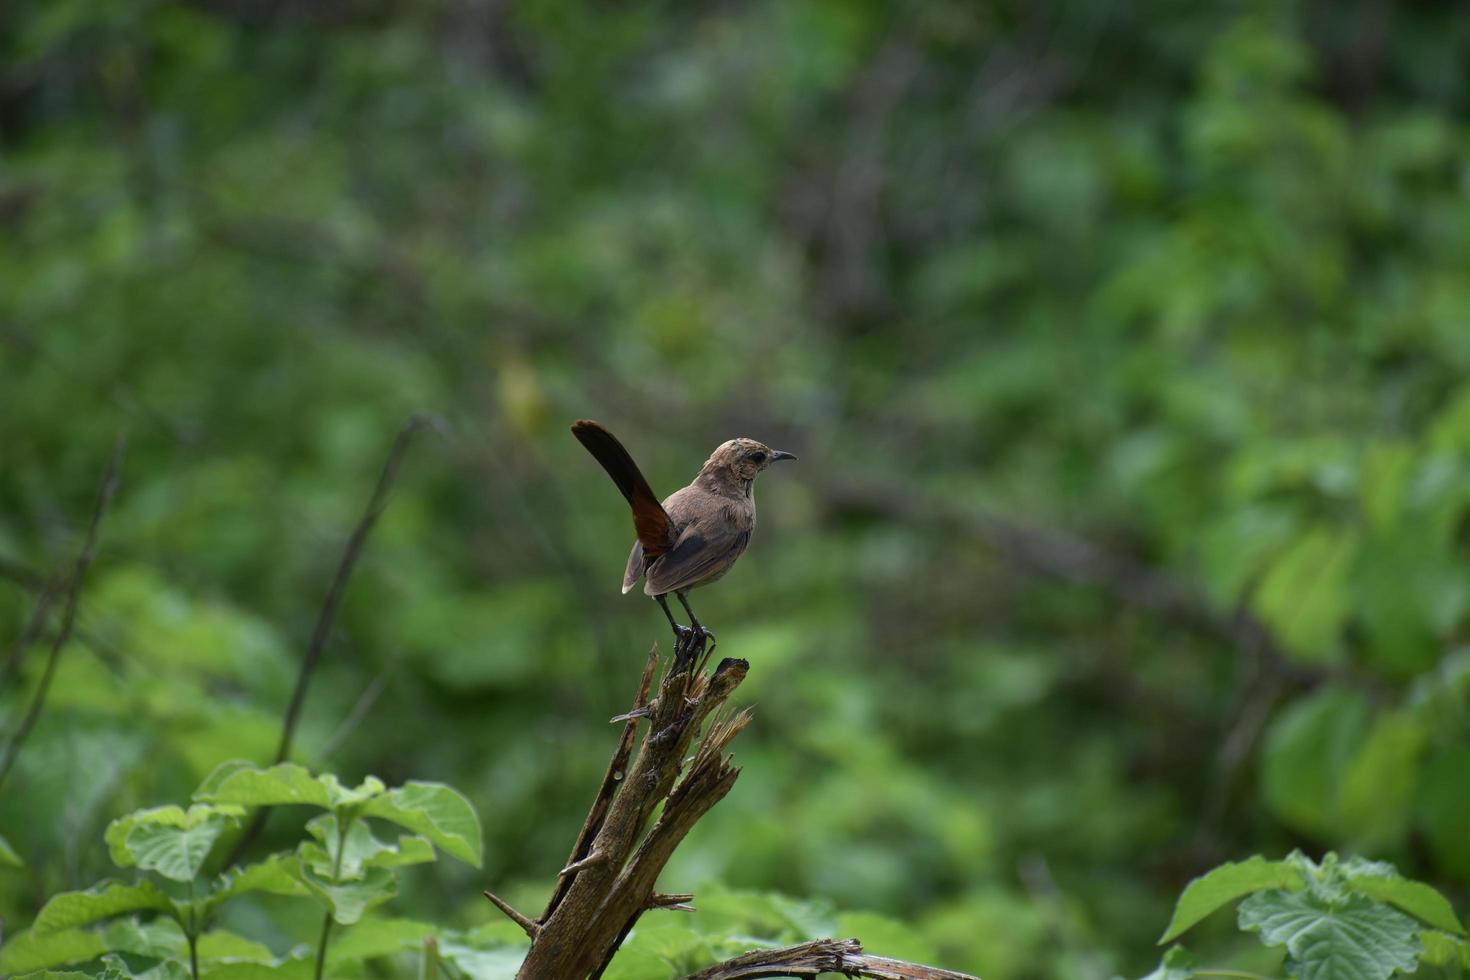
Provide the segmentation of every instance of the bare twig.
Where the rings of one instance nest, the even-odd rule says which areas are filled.
[[[785,947],[753,951],[685,976],[680,980],[745,980],[749,978],[789,977],[814,977],[827,973],[878,980],[978,980],[970,975],[864,953],[860,941],[851,939],[823,939]]]
[[[656,909],[663,909],[687,911],[695,911],[694,907],[690,904],[695,896],[691,893],[663,894],[655,892],[650,898],[647,908],[651,910]]]
[[[275,762],[285,761],[289,755],[294,734],[312,677],[325,649],[340,602],[367,536],[386,507],[388,495],[401,465],[403,456],[415,433],[432,420],[425,415],[414,415],[401,427],[391,448],[368,505],[349,538],[319,615],[284,719],[282,737],[277,750]]]
[[[322,759],[330,758],[343,743],[355,732],[386,688],[401,655],[395,655],[383,668],[361,694],[348,714],[328,738],[320,752]]]
[[[295,731],[314,672],[324,652],[342,598],[367,536],[387,506],[388,497],[408,447],[418,430],[435,422],[432,416],[417,414],[408,419],[398,432],[365,510],[348,539],[333,579],[318,616],[308,648],[299,671],[297,682],[283,720],[282,736],[275,757],[277,763],[285,761],[290,753]],[[226,867],[238,861],[263,828],[269,810],[261,809],[256,812],[224,862]]]
[[[488,890],[484,890],[482,894],[504,914],[523,929],[533,941],[537,938],[541,927],[535,922],[516,910],[506,902]]]
[[[100,525],[119,483],[121,467],[127,444],[126,436],[120,435],[117,439],[99,491],[83,547],[68,585],[62,625],[53,642],[43,674],[26,714],[7,744],[0,760],[0,784],[4,783],[18,756],[19,751],[40,717],[59,663],[61,652],[71,637],[75,625],[80,596],[86,574],[95,557]]]

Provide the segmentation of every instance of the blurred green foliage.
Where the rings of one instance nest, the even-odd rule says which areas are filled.
[[[665,634],[654,604],[616,590],[630,536],[624,505],[564,427],[588,415],[619,432],[662,492],[684,484],[714,444],[741,433],[799,453],[800,463],[761,480],[761,531],[736,571],[695,600],[726,651],[755,664],[744,691],[759,713],[739,748],[743,777],[670,865],[669,888],[773,891],[903,921],[915,946],[990,979],[1141,974],[1183,882],[1230,856],[1336,847],[1385,859],[1463,902],[1470,893],[1470,565],[1470,128],[1470,21],[1452,5],[883,3],[842,0],[701,4],[438,0],[201,0],[196,3],[11,0],[0,11],[0,651],[24,631],[36,584],[73,561],[113,438],[126,429],[132,448],[48,707],[0,796],[0,831],[25,867],[0,870],[0,915],[14,932],[55,892],[86,887],[109,867],[101,830],[128,809],[181,801],[223,759],[268,761],[316,611],[395,430],[411,412],[435,412],[445,433],[417,442],[347,594],[296,741],[299,760],[344,776],[444,780],[468,794],[485,823],[486,880],[449,865],[406,882],[392,914],[463,928],[485,922],[481,886],[536,906],[575,836],[650,641]],[[10,733],[45,663],[44,634],[0,696],[0,732]],[[264,906],[237,928],[281,955],[312,936]],[[273,847],[300,830],[272,823]]]

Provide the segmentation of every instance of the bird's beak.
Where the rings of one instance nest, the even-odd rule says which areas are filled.
[[[772,462],[780,460],[795,460],[797,457],[793,454],[788,452],[777,450],[772,450],[770,460]]]

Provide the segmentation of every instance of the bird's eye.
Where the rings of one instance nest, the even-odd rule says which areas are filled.
[[[763,462],[767,455],[761,451],[754,451],[749,457],[752,462],[758,464]]]

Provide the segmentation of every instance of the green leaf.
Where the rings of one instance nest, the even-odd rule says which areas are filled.
[[[682,923],[665,920],[636,930],[618,950],[605,975],[605,980],[639,980],[646,977],[674,975],[678,976],[715,962],[721,959],[711,938]]]
[[[1464,970],[1470,970],[1470,943],[1463,939],[1438,930],[1424,930],[1419,934],[1424,950],[1420,961],[1437,966],[1454,966]]]
[[[1339,799],[1342,775],[1361,746],[1369,726],[1372,709],[1365,696],[1356,691],[1327,687],[1293,704],[1272,722],[1265,735],[1261,775],[1263,792],[1268,806],[1281,820],[1298,831],[1336,837],[1342,823]]]
[[[1193,976],[1198,964],[1196,958],[1183,947],[1176,945],[1165,953],[1158,968],[1142,980],[1188,980]]]
[[[162,959],[150,956],[130,954],[126,956],[110,952],[101,956],[97,964],[89,964],[81,975],[86,976],[93,980],[189,980],[189,972],[182,961]],[[32,974],[40,977],[48,974]],[[77,975],[69,973],[65,976]]]
[[[1441,747],[1428,759],[1422,771],[1416,815],[1432,854],[1445,869],[1461,877],[1470,876],[1470,833],[1466,832],[1465,815],[1470,812],[1470,763],[1470,746],[1457,744]]]
[[[1287,946],[1287,971],[1300,980],[1387,980],[1395,971],[1412,972],[1422,951],[1418,925],[1405,914],[1364,896],[1353,896],[1340,903],[1326,903],[1308,892],[1290,892],[1275,890],[1254,894],[1240,904],[1238,921],[1241,929],[1259,931],[1261,941],[1268,946]]]
[[[274,955],[269,948],[262,944],[225,930],[212,930],[201,935],[197,942],[197,952],[201,963],[229,962],[274,963]]]
[[[132,885],[110,882],[103,882],[86,891],[62,893],[51,898],[38,914],[32,926],[32,931],[38,933],[52,932],[133,912],[150,910],[167,912],[176,915],[177,910],[173,902],[151,882],[145,881]]]
[[[43,969],[57,965],[91,960],[106,951],[107,946],[100,935],[74,928],[39,933],[33,928],[12,938],[0,951],[0,974],[9,975]]]
[[[330,809],[332,804],[326,785],[314,778],[306,768],[292,763],[284,763],[265,769],[236,761],[224,762],[208,776],[194,794],[195,800],[253,806],[304,804]]]
[[[1246,895],[1268,889],[1299,889],[1304,885],[1301,873],[1283,861],[1267,861],[1258,855],[1242,862],[1226,863],[1191,881],[1181,894],[1168,927],[1157,942],[1161,944],[1169,942],[1221,907]]]
[[[364,862],[366,867],[392,867],[434,862],[437,856],[434,847],[428,838],[418,835],[400,835],[396,845],[386,846]]]
[[[388,820],[424,836],[450,854],[478,868],[481,864],[483,848],[479,819],[467,798],[445,784],[413,781],[372,800],[363,810],[364,815]]]
[[[407,950],[418,949],[426,937],[441,937],[444,932],[436,925],[405,919],[370,919],[359,923],[333,940],[329,948],[328,959],[331,965],[354,962],[381,957]]]
[[[482,949],[461,943],[444,940],[439,943],[439,954],[442,961],[447,961],[477,980],[509,980],[515,976],[526,955],[526,946],[512,946],[494,949]],[[611,968],[605,976],[607,980],[614,980],[614,974]],[[655,973],[644,976],[659,976]],[[660,963],[666,969],[668,964]]]
[[[333,868],[337,868],[336,879],[359,878],[366,867],[389,867],[435,861],[436,856],[432,845],[425,837],[404,835],[400,837],[397,845],[384,844],[374,836],[365,821],[357,820],[350,824],[342,850],[340,867],[336,864],[338,843],[338,819],[333,814],[324,814],[308,822],[306,829],[321,843],[320,847],[307,843],[300,848],[301,859],[311,865],[316,872],[326,878],[333,878]]]
[[[121,867],[135,866],[155,871],[170,879],[185,882],[193,880],[220,834],[245,811],[240,806],[196,804],[186,811],[175,805],[137,811],[113,821],[107,829],[105,836],[113,861]]]
[[[1407,711],[1388,711],[1379,716],[1368,735],[1343,772],[1338,792],[1341,829],[1366,849],[1388,846],[1399,841],[1407,830],[1420,767],[1419,763],[1428,734],[1421,722]]]
[[[252,806],[266,806],[299,804],[313,805],[332,810],[359,805],[380,795],[385,787],[381,780],[369,775],[357,788],[344,788],[334,774],[326,773],[313,777],[307,768],[291,763],[281,763],[268,768],[258,768],[237,760],[223,763],[208,776],[193,795],[196,800]]]
[[[298,876],[299,861],[295,855],[285,854],[276,854],[261,862],[236,868],[219,876],[213,884],[204,904],[206,910],[237,895],[249,892],[262,892],[284,895],[303,895],[308,893]]]
[[[940,955],[934,944],[909,924],[872,912],[861,911],[838,913],[835,935],[859,937],[866,948],[881,952],[882,956],[914,962],[931,963],[939,959]]]
[[[4,837],[0,834],[0,866],[24,867],[24,862]]]
[[[328,773],[318,777],[327,787],[333,808],[339,810],[347,806],[361,804],[380,796],[386,788],[384,783],[375,776],[367,776],[359,786],[350,789],[342,786],[335,775]]]
[[[201,977],[211,980],[310,980],[314,971],[314,960],[311,956],[279,958],[266,963],[244,960],[201,963]]]
[[[210,799],[218,789],[221,783],[234,773],[246,770],[258,770],[257,766],[249,761],[238,759],[232,759],[219,763],[205,778],[193,795],[194,800]]]
[[[118,953],[127,953],[156,960],[171,958],[183,959],[187,957],[187,940],[179,923],[169,918],[158,917],[145,923],[131,917],[113,921],[101,930],[101,935],[109,950]]]
[[[299,870],[301,881],[327,906],[336,922],[345,925],[356,923],[367,910],[392,898],[397,892],[396,876],[384,868],[368,868],[361,879],[339,882],[333,882],[304,865]]]
[[[1343,871],[1353,889],[1370,897],[1391,904],[1437,929],[1463,936],[1466,932],[1449,901],[1434,888],[1426,884],[1402,877],[1389,864],[1378,862],[1354,861],[1344,864]]]
[[[1318,662],[1337,658],[1339,632],[1348,612],[1348,580],[1357,546],[1355,537],[1328,527],[1318,527],[1305,533],[1286,549],[1266,573],[1254,598],[1257,612],[1273,631],[1300,659]]]

